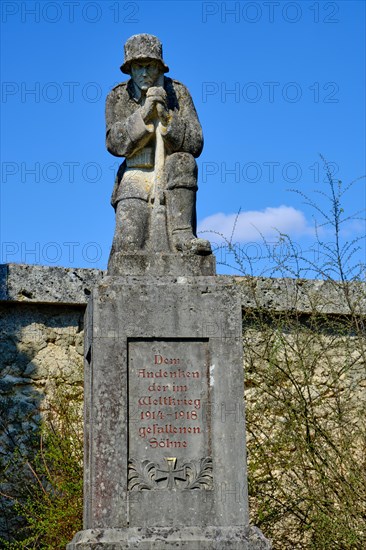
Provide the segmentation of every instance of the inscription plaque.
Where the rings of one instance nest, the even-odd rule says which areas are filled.
[[[209,417],[208,413],[210,400],[209,387],[209,357],[207,340],[138,339],[128,341],[129,362],[129,490],[184,489],[212,489],[212,468]]]

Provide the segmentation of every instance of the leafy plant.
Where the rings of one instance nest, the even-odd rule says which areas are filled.
[[[61,392],[60,387],[53,397],[47,413],[41,423],[38,435],[38,449],[33,458],[27,459],[15,449],[11,459],[8,463],[5,475],[11,483],[11,494],[5,495],[11,503],[20,526],[16,534],[9,540],[1,540],[2,547],[10,550],[27,549],[64,549],[76,531],[82,528],[83,449],[82,434],[82,416],[80,408],[80,392],[73,394]]]
[[[334,319],[318,313],[315,309],[307,316],[286,312],[257,315],[248,313],[244,318],[244,335],[250,500],[253,523],[259,525],[267,535],[273,538],[275,549],[362,550],[366,545],[366,401],[364,393],[366,385],[366,372],[364,358],[365,335],[358,331],[351,317]]]

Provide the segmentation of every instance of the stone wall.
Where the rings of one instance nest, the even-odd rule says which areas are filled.
[[[0,455],[4,467],[7,458],[16,447],[25,453],[29,452],[32,434],[36,432],[40,417],[47,410],[49,401],[57,387],[73,390],[82,398],[83,332],[83,318],[87,300],[93,286],[103,279],[104,273],[98,270],[76,269],[26,265],[9,264],[0,266]],[[305,319],[316,312],[325,319],[347,317],[356,313],[361,316],[366,314],[366,298],[365,285],[354,283],[345,289],[334,283],[320,281],[219,276],[240,289],[244,312],[255,317],[276,313],[280,316],[284,312]],[[7,512],[7,499],[1,502],[0,515],[0,536],[11,531],[13,518]],[[252,342],[258,340],[258,348],[265,345],[262,337],[263,325],[260,332],[256,332],[255,323],[246,331]],[[251,401],[255,385],[255,375],[250,373],[247,398]],[[224,336],[224,327],[212,327],[213,336]],[[364,387],[365,376],[357,387]],[[7,487],[2,486],[1,492],[6,493]]]
[[[365,283],[350,283],[347,289],[347,298],[343,289],[332,281],[300,279],[281,279],[258,277],[234,277],[221,275],[219,279],[230,280],[234,284],[238,285],[241,290],[243,309],[266,309],[280,311],[294,311],[306,313],[311,313],[314,309],[324,314],[350,314],[349,306],[352,302],[361,314],[366,314]],[[14,303],[18,302],[38,304],[69,304],[78,307],[85,308],[88,297],[94,285],[101,281],[105,273],[96,269],[76,269],[33,265],[7,264],[0,266],[0,302]]]
[[[7,473],[11,471],[13,453],[21,453],[26,457],[32,452],[33,442],[41,415],[47,411],[49,406],[49,397],[54,395],[58,386],[82,398],[83,376],[83,319],[87,297],[92,286],[102,274],[96,270],[71,270],[25,265],[2,265],[0,269],[0,455],[0,468]],[[9,500],[2,498],[0,506],[0,536],[11,532],[15,518],[13,513],[9,513]],[[0,491],[6,494],[14,491],[2,482]]]

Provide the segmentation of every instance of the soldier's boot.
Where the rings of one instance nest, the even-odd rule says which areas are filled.
[[[174,249],[183,252],[188,252],[199,255],[204,255],[212,253],[210,242],[204,239],[197,238],[196,233],[196,190],[191,188],[176,187],[165,192],[167,208],[168,222],[168,226],[170,230],[170,236],[172,245]]]

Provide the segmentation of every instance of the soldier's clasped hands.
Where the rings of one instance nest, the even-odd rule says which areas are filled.
[[[167,95],[165,90],[161,87],[152,87],[147,90],[145,103],[141,109],[141,114],[144,121],[146,123],[152,122],[157,119],[161,122],[163,126],[167,126],[169,119],[169,112],[167,106]]]

